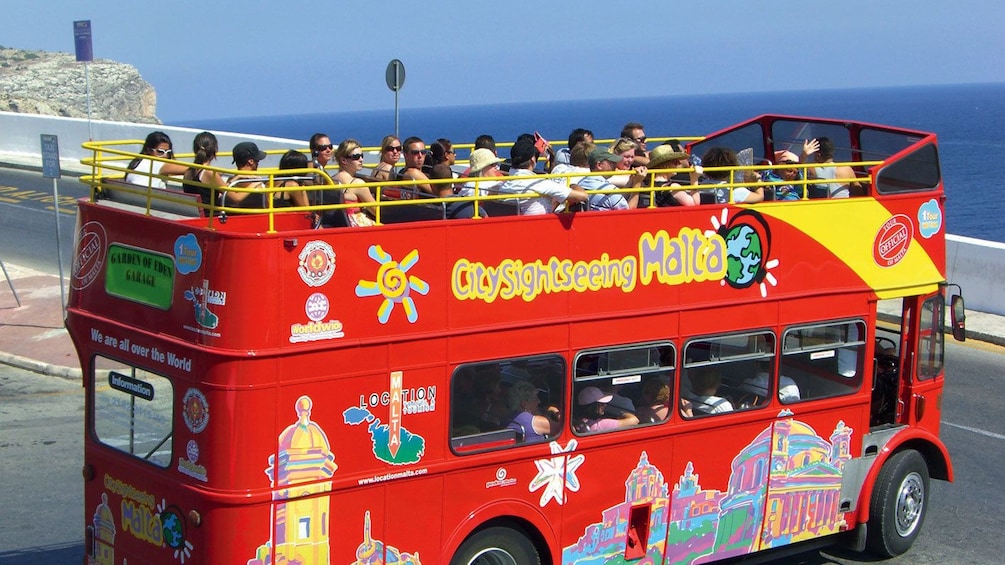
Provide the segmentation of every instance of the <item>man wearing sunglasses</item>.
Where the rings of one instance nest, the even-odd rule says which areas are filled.
[[[401,173],[403,180],[424,181],[428,181],[429,178],[422,170],[427,152],[424,141],[420,138],[412,136],[406,139],[402,144],[404,150],[405,168]],[[420,191],[432,195],[433,191],[431,185],[427,183],[421,183],[413,185],[404,186],[417,192]]]

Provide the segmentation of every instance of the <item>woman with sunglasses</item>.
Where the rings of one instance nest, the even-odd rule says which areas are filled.
[[[402,144],[398,137],[391,135],[387,135],[382,139],[381,146],[380,161],[374,169],[372,175],[374,180],[381,181],[394,180],[393,178],[396,174],[396,166],[402,155]]]
[[[136,157],[129,164],[127,168],[135,172],[127,173],[124,180],[133,184],[155,188],[166,189],[166,184],[164,180],[156,175],[183,175],[188,168],[185,164],[168,162],[142,157]],[[173,148],[172,143],[168,135],[160,131],[154,131],[147,136],[141,151],[142,154],[160,159],[173,159]]]
[[[363,167],[364,154],[358,141],[348,138],[341,142],[335,152],[334,156],[340,171],[332,178],[336,184],[343,185],[342,194],[344,203],[371,202],[375,201],[369,189],[363,185],[364,181],[356,176]],[[371,217],[372,209],[349,208],[346,211],[350,224],[358,226],[364,226],[375,225]]]

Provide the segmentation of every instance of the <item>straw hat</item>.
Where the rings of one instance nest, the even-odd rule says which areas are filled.
[[[656,147],[650,152],[648,168],[653,169],[657,169],[668,168],[664,166],[669,162],[688,158],[688,153],[676,150],[670,145],[664,144]]]
[[[470,156],[470,167],[472,175],[479,174],[487,167],[503,161],[503,160],[495,155],[491,150],[484,148],[474,149]]]

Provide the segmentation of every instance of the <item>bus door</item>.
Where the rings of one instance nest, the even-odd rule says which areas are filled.
[[[945,313],[945,300],[941,290],[932,294],[908,297],[903,300],[901,342],[899,363],[900,385],[896,421],[902,424],[916,424],[936,433],[939,425],[942,382],[944,367],[944,336],[943,325]]]

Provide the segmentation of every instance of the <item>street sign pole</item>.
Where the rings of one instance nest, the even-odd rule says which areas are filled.
[[[61,248],[59,199],[58,194],[58,185],[57,181],[61,176],[58,142],[58,136],[50,134],[41,134],[40,139],[43,164],[43,178],[52,178],[53,186],[53,196],[55,215],[55,223],[57,258],[60,284],[62,310],[65,320],[66,305],[67,305],[65,292],[63,266]]]
[[[389,89],[393,91],[395,95],[394,122],[394,128],[395,136],[399,137],[399,108],[398,93],[404,83],[405,77],[405,71],[403,63],[397,59],[392,59],[389,63],[386,69],[385,74],[386,83]]]

